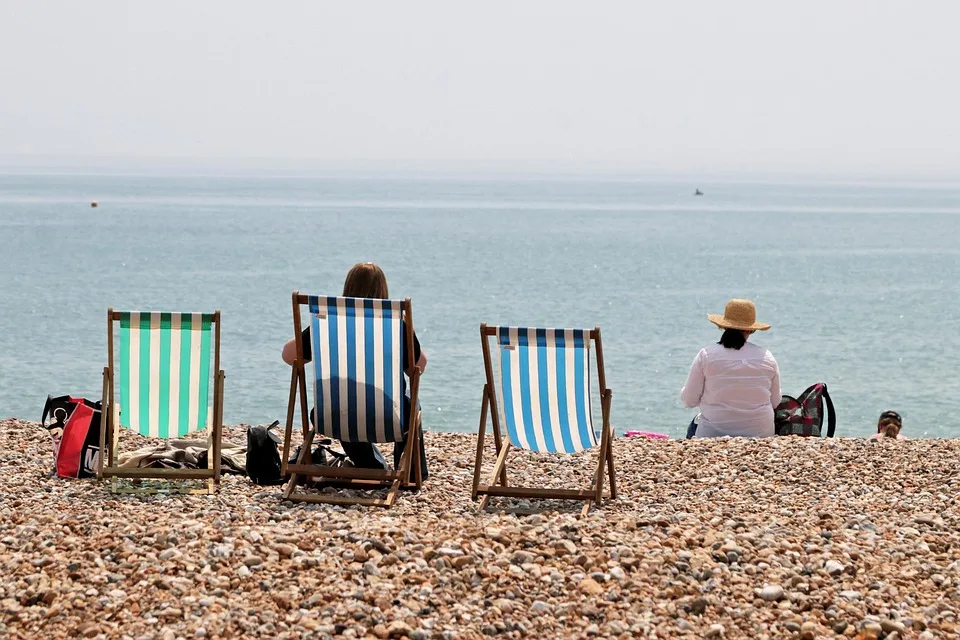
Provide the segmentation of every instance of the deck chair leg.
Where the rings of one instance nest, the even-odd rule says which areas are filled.
[[[414,422],[420,418],[418,414],[413,420],[413,425],[408,429],[399,464],[394,470],[400,472],[400,484],[405,487],[410,487],[414,485],[416,480],[411,463],[416,457],[414,453],[417,443],[417,429]]]
[[[612,437],[608,442],[607,463],[610,488],[610,499],[617,499],[617,494],[616,477],[614,460],[613,456]]]
[[[598,465],[596,473],[595,491],[596,495],[595,501],[599,503],[602,499],[603,495],[603,484],[604,474],[606,470],[606,446],[602,446],[600,449],[598,459]]]
[[[384,507],[390,507],[393,505],[400,488],[401,484],[400,478],[393,481],[386,497]]]
[[[314,431],[310,430],[307,434],[298,457],[297,464],[308,464],[308,457],[314,436]],[[284,499],[289,499],[295,490],[298,478],[298,473],[291,473],[287,486],[283,493]]]
[[[488,390],[488,386],[484,384],[480,416],[480,421],[478,430],[477,447],[475,461],[475,465],[472,488],[471,499],[476,501],[477,497],[477,491],[480,480],[481,469],[483,458],[483,451],[488,408],[489,403]]]
[[[588,514],[592,507],[595,501],[589,500],[585,500],[580,513],[580,518],[585,518]]]
[[[286,475],[286,466],[289,458],[292,430],[297,397],[298,373],[299,369],[296,362],[292,368],[290,388],[287,413],[285,425],[283,449],[281,461],[281,476]]]
[[[585,500],[581,509],[579,517],[582,518],[586,517],[590,510],[595,500]],[[597,485],[597,474],[595,473],[591,478],[588,491],[594,492]],[[598,467],[602,469],[602,467],[598,463]]]
[[[498,476],[502,476],[506,463],[506,458],[510,448],[510,442],[505,442],[502,447],[490,479],[490,485],[495,485]],[[489,499],[489,494],[485,494],[478,508],[481,511],[485,510]]]
[[[109,422],[110,409],[108,399],[108,386],[110,379],[110,372],[108,366],[103,369],[103,387],[101,403],[101,419],[99,439],[99,452],[97,468],[97,481],[103,480],[103,473],[104,461],[106,453],[106,432],[109,427],[110,421]]]
[[[423,438],[422,423],[422,416],[419,411],[417,415],[415,433],[416,440],[413,447],[413,471],[415,479],[415,485],[418,492],[422,487],[423,480],[422,475],[421,442]]]

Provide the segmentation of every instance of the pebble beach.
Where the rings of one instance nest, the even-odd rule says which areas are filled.
[[[199,638],[709,638],[955,638],[960,630],[960,523],[957,501],[960,484],[960,440],[869,441],[864,439],[671,440],[617,439],[614,449],[620,495],[580,517],[580,504],[495,498],[483,514],[469,497],[476,438],[466,434],[426,433],[431,476],[420,492],[402,492],[392,510],[281,502],[280,487],[259,487],[242,476],[225,475],[217,495],[112,495],[96,481],[53,478],[50,436],[35,422],[0,420],[0,458],[5,486],[0,498],[0,638]],[[571,457],[516,453],[510,457],[510,484],[575,487],[587,484],[596,452]],[[244,425],[225,428],[224,440],[245,443]],[[147,443],[141,437],[124,433],[120,444],[124,451]],[[493,467],[491,443],[486,467]]]

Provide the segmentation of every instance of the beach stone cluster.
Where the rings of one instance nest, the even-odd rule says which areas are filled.
[[[957,503],[960,486],[960,442],[950,440],[868,441],[863,439],[675,440],[617,439],[614,448],[620,496],[579,517],[579,503],[494,499],[484,514],[469,497],[476,440],[471,434],[425,434],[431,475],[422,492],[402,492],[393,510],[282,503],[279,487],[260,487],[239,476],[226,476],[217,495],[113,496],[97,481],[53,478],[51,444],[45,431],[35,422],[0,420],[0,465],[5,483],[0,499],[0,638],[226,639],[231,638],[395,638],[422,639],[529,638],[955,638],[960,631],[960,522]],[[546,486],[585,486],[596,463],[595,451],[572,457],[518,453],[510,459],[510,483]],[[244,443],[244,425],[225,428],[225,440]],[[144,445],[144,438],[125,433],[122,448]]]

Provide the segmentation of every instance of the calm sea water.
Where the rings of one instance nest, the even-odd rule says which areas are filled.
[[[772,350],[781,365],[784,391],[796,395],[814,381],[827,381],[838,410],[840,435],[870,434],[881,411],[894,408],[904,415],[906,435],[918,437],[960,436],[957,315],[960,296],[960,188],[953,186],[716,183],[695,185],[621,180],[290,177],[189,177],[102,175],[0,175],[0,270],[0,415],[38,420],[46,393],[100,396],[101,370],[106,363],[105,309],[222,310],[226,422],[262,423],[284,418],[290,371],[280,360],[281,344],[292,335],[290,291],[337,295],[348,267],[367,259],[383,265],[393,295],[413,297],[416,328],[430,360],[421,391],[427,429],[476,432],[483,378],[478,323],[602,327],[608,383],[614,391],[612,419],[618,430],[643,429],[681,435],[693,412],[680,406],[678,395],[695,352],[719,336],[704,314],[721,311],[729,296],[756,299],[760,318],[774,327],[754,340]],[[693,198],[693,185],[706,193]]]

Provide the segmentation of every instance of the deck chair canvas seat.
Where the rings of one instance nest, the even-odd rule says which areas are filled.
[[[583,500],[585,514],[593,503],[599,503],[604,497],[603,486],[604,470],[609,474],[610,488],[608,497],[616,499],[616,484],[612,445],[613,435],[609,420],[612,391],[606,387],[600,330],[527,328],[523,327],[489,326],[482,324],[480,329],[486,378],[482,399],[472,494],[473,499],[481,498],[480,509],[485,509],[490,496]],[[562,454],[573,454],[599,446],[599,459],[589,487],[582,489],[560,489],[510,486],[507,481],[507,457],[511,448]],[[593,423],[590,389],[590,342],[595,345],[596,363],[600,392],[602,423],[599,441]],[[480,483],[486,425],[488,412],[491,419],[497,457],[489,483]],[[494,338],[498,351],[498,375],[495,379],[489,338]],[[501,416],[506,426],[506,442],[501,435]]]
[[[411,299],[397,300],[310,296],[295,291],[292,298],[294,329],[297,356],[293,367],[282,458],[283,474],[291,474],[282,498],[297,501],[390,507],[401,486],[420,488],[422,481],[419,455],[420,421],[418,407],[420,369],[415,366]],[[310,457],[311,446],[318,433],[321,437],[350,442],[391,443],[406,441],[398,467],[392,470],[335,467],[312,464]],[[387,489],[387,496],[375,498],[330,493],[298,492],[297,485],[301,478],[332,480],[341,489]],[[302,313],[308,311],[311,342],[311,373],[316,428],[311,428],[308,405],[306,364],[303,359]],[[300,455],[294,463],[288,463],[298,396],[303,438]],[[404,370],[410,372],[410,397],[406,402]]]
[[[111,491],[116,492],[154,493],[160,490],[188,493],[211,493],[219,486],[224,372],[220,368],[220,313],[182,313],[119,311],[108,309],[108,364],[103,371],[102,409],[107,423],[101,430],[98,479],[112,478]],[[144,436],[165,439],[179,439],[192,432],[208,428],[208,469],[131,468],[118,466],[117,441],[120,427],[128,428]],[[119,478],[143,480],[169,480],[175,486],[126,489],[119,486]],[[203,480],[206,488],[196,489],[183,481]]]

